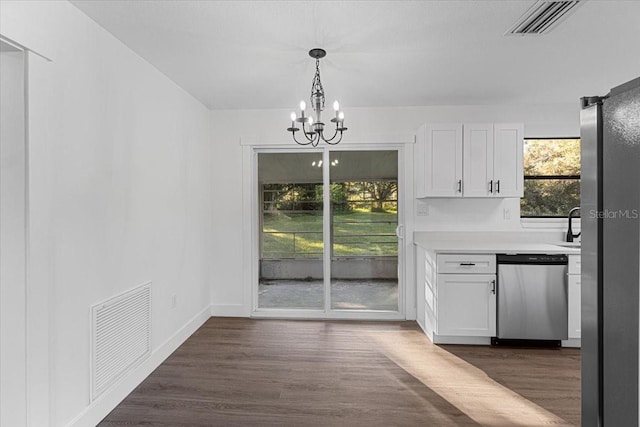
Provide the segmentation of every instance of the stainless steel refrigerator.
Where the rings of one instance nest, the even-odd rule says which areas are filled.
[[[582,426],[638,426],[639,394],[638,390],[639,358],[640,218],[640,77],[613,89],[607,95],[582,98],[581,123],[581,158],[582,295]]]

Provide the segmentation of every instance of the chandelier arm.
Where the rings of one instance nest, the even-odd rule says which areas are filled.
[[[340,132],[340,136],[338,140],[334,142],[332,142],[336,135],[334,135],[331,139],[327,140],[325,140],[326,143],[330,145],[336,145],[341,142],[343,136],[343,132],[341,130]],[[336,133],[337,135],[337,131],[336,129]]]
[[[322,137],[323,141],[327,143],[328,144],[334,145],[338,143],[337,142],[332,144],[332,142],[336,137],[338,135],[339,129],[337,125],[336,123],[336,127],[334,133],[334,134],[331,138],[327,139],[324,137],[324,133]],[[340,130],[340,135],[342,135],[342,130],[341,132]],[[341,139],[342,136],[339,138]]]
[[[308,137],[307,138],[308,141],[307,142],[302,142],[298,141],[296,137],[295,132],[292,132],[292,135],[294,140],[297,144],[305,146],[308,145],[312,144],[312,142],[313,141],[308,140]]]
[[[312,133],[311,130],[311,125],[310,128],[310,132],[307,132],[306,128],[305,127],[306,122],[303,122],[302,125],[302,130],[305,137],[309,142],[309,143],[313,143],[313,142],[316,138],[316,136],[312,137],[309,137],[309,134]],[[317,143],[316,144],[317,146]]]

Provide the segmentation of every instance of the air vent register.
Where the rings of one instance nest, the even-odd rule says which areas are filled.
[[[538,0],[504,35],[540,35],[548,33],[554,28],[572,12],[576,10],[579,5],[586,0],[564,1],[558,1]]]

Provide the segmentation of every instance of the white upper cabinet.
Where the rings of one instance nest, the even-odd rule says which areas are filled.
[[[417,197],[462,197],[462,172],[463,128],[461,124],[429,124],[421,127],[416,138],[416,178],[416,191]]]
[[[464,129],[463,148],[463,195],[469,197],[486,197],[492,195],[491,180],[493,180],[494,158],[494,130],[492,124],[465,124],[463,128]]]
[[[494,195],[501,197],[523,197],[524,178],[523,169],[523,148],[524,128],[522,124],[494,124],[494,134],[493,155],[494,161],[493,165]]]
[[[502,124],[480,123],[476,124],[426,124],[419,129],[416,140],[415,174],[416,178],[416,197],[523,197],[523,138],[524,132],[522,124]]]

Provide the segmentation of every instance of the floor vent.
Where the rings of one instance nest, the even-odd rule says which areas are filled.
[[[107,389],[150,355],[151,349],[151,283],[147,283],[127,292],[95,305],[91,307],[91,401],[95,400]]]
[[[562,1],[558,1],[538,0],[504,35],[540,35],[548,33],[580,5],[586,0]]]

